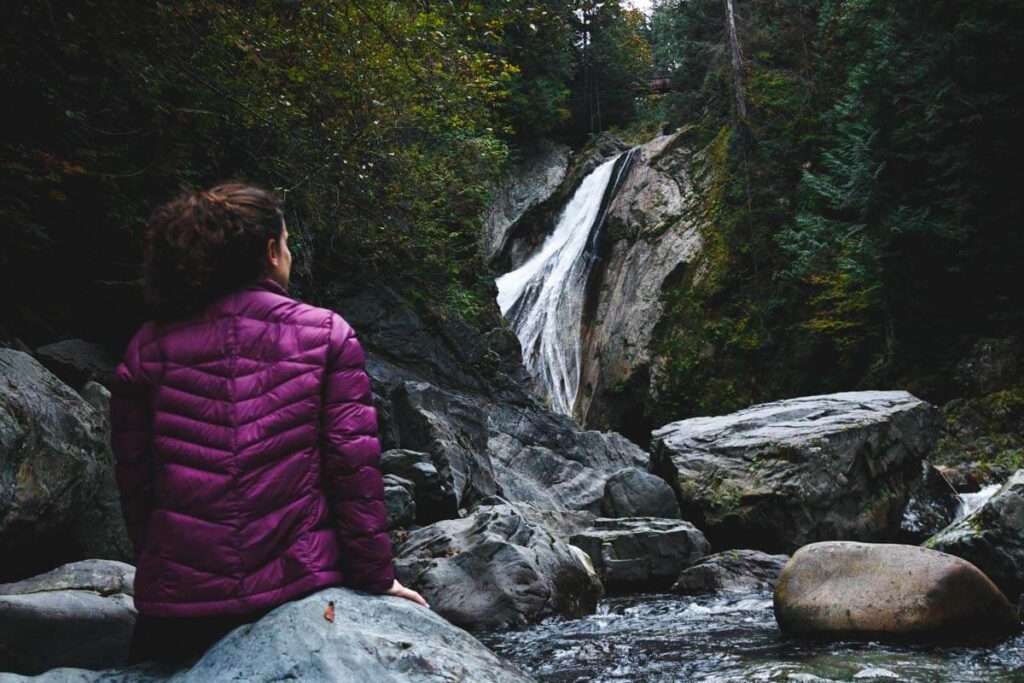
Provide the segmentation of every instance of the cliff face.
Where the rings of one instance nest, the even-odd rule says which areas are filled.
[[[651,339],[663,312],[662,293],[685,276],[691,281],[700,279],[698,257],[703,244],[690,169],[693,152],[683,144],[682,131],[656,137],[635,149],[625,176],[608,207],[605,222],[597,230],[597,252],[586,256],[595,260],[585,287],[581,329],[579,390],[572,414],[584,427],[616,430],[641,443],[647,442],[652,426],[645,417],[645,403],[653,392],[652,377],[657,378],[658,359],[653,355]],[[551,165],[551,153],[544,152],[521,166],[523,175],[508,179],[487,219],[487,258],[497,272],[510,271],[525,261],[553,230],[565,205],[583,179],[603,161],[626,150],[628,145],[607,133],[574,156],[557,189],[550,189],[551,173],[539,173],[537,169]],[[507,196],[542,197],[510,223]],[[503,226],[494,238],[495,225]]]
[[[652,334],[662,314],[661,294],[689,267],[693,267],[703,244],[694,206],[694,190],[689,171],[691,151],[680,144],[679,133],[656,137],[640,147],[625,181],[612,202],[599,248],[600,261],[590,284],[583,326],[581,389],[575,412],[584,425],[615,429],[640,442],[647,440],[652,426],[644,418],[644,403],[650,391],[653,358],[650,346]]]

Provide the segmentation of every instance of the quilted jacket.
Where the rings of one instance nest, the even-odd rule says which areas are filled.
[[[350,326],[335,312],[298,302],[276,281],[267,277],[213,302],[203,313],[169,323],[146,322],[131,340],[113,380],[110,412],[116,477],[129,534],[136,550],[135,604],[139,612],[159,616],[193,616],[245,614],[272,607],[328,585],[344,585],[380,594],[392,586],[394,571],[386,520],[376,415],[362,349]]]

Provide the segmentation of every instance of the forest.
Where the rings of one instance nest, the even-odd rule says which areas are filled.
[[[4,10],[2,77],[7,115],[0,137],[3,189],[0,210],[8,240],[1,265],[7,298],[4,333],[38,342],[69,335],[118,341],[145,315],[133,283],[138,274],[139,238],[151,209],[182,189],[236,177],[273,187],[285,200],[298,264],[298,292],[315,299],[323,282],[403,275],[398,284],[425,314],[483,323],[495,316],[491,274],[479,263],[479,223],[500,173],[542,138],[581,147],[605,130],[635,144],[660,131],[687,127],[688,144],[705,151],[713,181],[704,202],[715,226],[713,279],[666,293],[667,322],[659,326],[657,343],[670,352],[672,399],[647,410],[661,419],[721,410],[794,393],[871,386],[908,386],[932,398],[946,398],[949,365],[977,338],[1019,329],[1023,310],[1014,271],[1021,255],[1020,202],[1013,165],[1021,150],[1022,85],[1010,76],[1021,44],[1021,5],[1001,0],[884,3],[876,0],[657,0],[649,14],[618,1],[262,2],[121,3],[82,0],[65,3],[12,2]],[[697,353],[709,341],[720,350],[710,362]],[[650,90],[652,78],[668,79],[668,89]]]

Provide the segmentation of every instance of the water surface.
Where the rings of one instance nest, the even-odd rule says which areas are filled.
[[[769,592],[692,597],[658,594],[607,598],[600,605],[596,614],[577,620],[549,619],[526,630],[482,635],[481,640],[498,653],[541,681],[565,683],[640,681],[644,682],[849,681],[893,681],[1002,683],[1024,681],[1024,636],[987,648],[893,645],[874,642],[830,644],[789,639],[781,635],[774,620]]]

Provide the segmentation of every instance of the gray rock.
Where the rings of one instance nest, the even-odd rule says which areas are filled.
[[[606,590],[612,591],[635,590],[658,590],[666,587],[679,576],[680,572],[704,556],[709,548],[704,535],[690,523],[676,519],[647,518],[597,518],[589,529],[585,529],[573,535],[570,542],[588,554]]]
[[[108,387],[119,360],[116,355],[101,345],[81,339],[66,339],[39,347],[35,352],[37,359],[52,372],[71,387],[79,390],[89,379]]]
[[[910,489],[921,473],[921,461],[935,441],[937,410],[904,391],[860,391],[801,397],[756,405],[724,416],[692,418],[667,425],[653,433],[652,469],[676,487],[684,518],[694,520],[716,548],[752,548],[770,552],[790,552],[809,542],[840,539],[881,541],[896,539]]]
[[[483,229],[483,256],[488,262],[503,252],[507,244],[510,228],[530,209],[546,201],[559,187],[566,175],[571,150],[567,146],[544,140],[512,169],[498,185],[493,201],[486,213]]]
[[[103,385],[95,381],[89,380],[82,387],[78,393],[95,409],[103,415],[109,416],[111,395],[109,390]]]
[[[779,575],[790,557],[782,554],[772,555],[754,550],[741,549],[726,551],[707,556],[681,573],[672,588],[672,592],[689,595],[725,591],[748,592],[773,590]]]
[[[91,668],[117,666],[126,660],[136,615],[132,595],[134,567],[116,561],[88,560],[62,566],[50,572],[18,582],[0,585],[0,670],[28,674],[37,674],[53,668],[69,666]]]
[[[383,477],[385,501],[388,517],[388,529],[403,528],[415,522],[416,516],[416,508],[414,496],[415,484],[411,481],[388,473]]]
[[[900,542],[917,545],[955,521],[960,508],[960,500],[955,489],[938,469],[926,462],[922,464],[922,474],[910,488],[908,502],[904,509],[900,524]]]
[[[1009,336],[1002,338],[983,338],[976,343],[969,354],[958,363],[955,375],[956,381],[969,396],[979,396],[993,393],[1011,385],[1019,383],[1024,378],[1021,360],[1024,356],[1024,345],[1017,336]]]
[[[480,504],[463,519],[445,520],[411,532],[406,540],[395,548],[397,576],[402,583],[419,591],[437,612],[457,625],[470,628],[490,628],[520,626],[553,615],[576,617],[593,612],[603,589],[587,557],[578,549],[563,542],[512,504]]]
[[[1009,637],[1021,631],[1021,623],[1016,610],[999,590],[980,570],[960,558],[916,546],[846,542],[823,542],[806,546],[795,553],[781,574],[774,593],[775,617],[784,633],[837,639],[866,637],[968,642]]]
[[[605,484],[605,491],[601,508],[602,515],[606,517],[635,517],[646,516],[678,519],[680,515],[679,506],[672,489],[664,480],[647,472],[631,466],[618,471],[609,476]]]
[[[995,495],[970,515],[941,531],[926,542],[924,546],[963,558],[980,568],[1011,600],[1016,601],[1024,592],[1024,470],[1018,470]]]
[[[30,356],[10,349],[0,349],[0,558],[0,581],[22,578],[72,560],[90,557],[125,560],[131,555],[113,481],[113,462],[107,418]]]
[[[646,440],[651,427],[642,410],[658,364],[650,343],[663,309],[662,291],[673,284],[683,270],[695,264],[702,248],[700,211],[695,208],[700,196],[694,192],[689,173],[692,152],[680,144],[681,133],[657,137],[638,148],[631,167],[608,210],[607,223],[601,240],[607,253],[593,288],[593,315],[583,321],[580,388],[576,412],[585,426],[618,430],[637,440]]]
[[[458,507],[456,498],[449,484],[443,483],[429,453],[402,449],[391,449],[381,454],[382,471],[388,474],[393,474],[413,482],[416,508],[416,521],[420,524],[429,524],[438,520],[456,517]]]
[[[471,635],[453,626],[436,613],[398,597],[372,596],[341,588],[329,588],[275,609],[254,624],[239,627],[220,640],[192,668],[171,675],[140,666],[124,670],[88,671],[64,668],[51,671],[36,680],[48,683],[149,683],[162,680],[174,683],[226,683],[240,681],[259,683],[288,680],[305,681],[354,681],[390,683],[460,681],[467,683],[526,683],[532,679],[497,657]],[[333,623],[323,618],[328,602],[334,602],[335,616]]]

